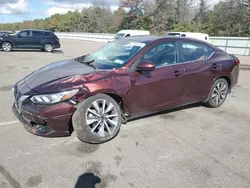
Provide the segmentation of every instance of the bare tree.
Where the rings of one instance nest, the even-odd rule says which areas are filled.
[[[152,21],[153,23],[152,28],[153,32],[160,33],[164,33],[172,29],[175,21],[175,17],[174,2],[171,0],[156,0],[155,2],[155,6],[154,15]]]
[[[175,6],[176,16],[177,22],[184,21],[186,21],[191,20],[192,16],[192,9],[194,5],[194,0],[175,0],[174,3],[175,1]]]
[[[129,8],[132,13],[134,13],[138,14],[143,12],[144,2],[143,0],[121,0],[120,2],[120,6],[124,8]]]

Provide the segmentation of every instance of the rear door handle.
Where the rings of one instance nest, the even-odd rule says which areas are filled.
[[[216,63],[215,63],[211,65],[211,68],[216,69],[220,66]]]
[[[183,71],[175,70],[173,74],[173,76],[177,77],[182,75],[183,73]]]

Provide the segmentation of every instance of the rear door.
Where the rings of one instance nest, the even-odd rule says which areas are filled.
[[[220,62],[216,62],[216,60],[212,58],[214,53],[213,49],[203,43],[195,42],[183,41],[179,43],[180,45],[180,49],[182,56],[182,60],[185,70],[185,96],[184,94],[185,99],[185,103],[201,101],[207,95],[213,81],[220,70],[221,69]]]
[[[140,72],[134,71],[130,73],[131,88],[127,95],[127,101],[130,101],[129,104],[130,113],[134,116],[138,116],[144,114],[150,113],[167,107],[171,107],[182,103],[183,99],[183,81],[185,78],[183,77],[184,73],[184,66],[181,64],[179,64],[179,52],[177,44],[175,41],[171,42],[166,41],[156,45],[143,55],[137,63],[142,62],[149,61],[155,64],[156,67],[154,71],[148,72]]]
[[[31,41],[33,49],[34,48],[42,48],[43,33],[44,32],[38,31],[32,31],[32,41]]]

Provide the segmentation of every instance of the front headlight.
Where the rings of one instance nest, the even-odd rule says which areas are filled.
[[[33,103],[38,104],[52,104],[64,101],[70,99],[74,96],[79,92],[79,89],[73,89],[75,90],[66,91],[58,93],[49,94],[41,95],[37,95],[30,98],[32,99],[30,99]]]
[[[0,41],[1,40],[4,38],[0,37]]]

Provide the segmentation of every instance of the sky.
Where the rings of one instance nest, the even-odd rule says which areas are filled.
[[[119,4],[119,0],[0,0],[0,23],[4,23],[17,22],[27,20],[32,20],[36,19],[45,18],[57,13],[61,14],[66,13],[71,10],[73,11],[77,9],[81,9],[85,7],[89,7],[94,1],[98,1],[110,6],[111,10],[115,10],[117,9]],[[210,0],[214,2],[219,1],[220,0]]]
[[[117,9],[119,4],[119,0],[0,0],[0,23],[4,23],[17,22],[27,20],[32,20],[36,19],[45,18],[57,13],[61,14],[66,13],[71,10],[73,11],[77,9],[84,9],[82,8],[91,6],[94,1],[104,2],[105,5],[109,5],[112,10],[116,10]]]

